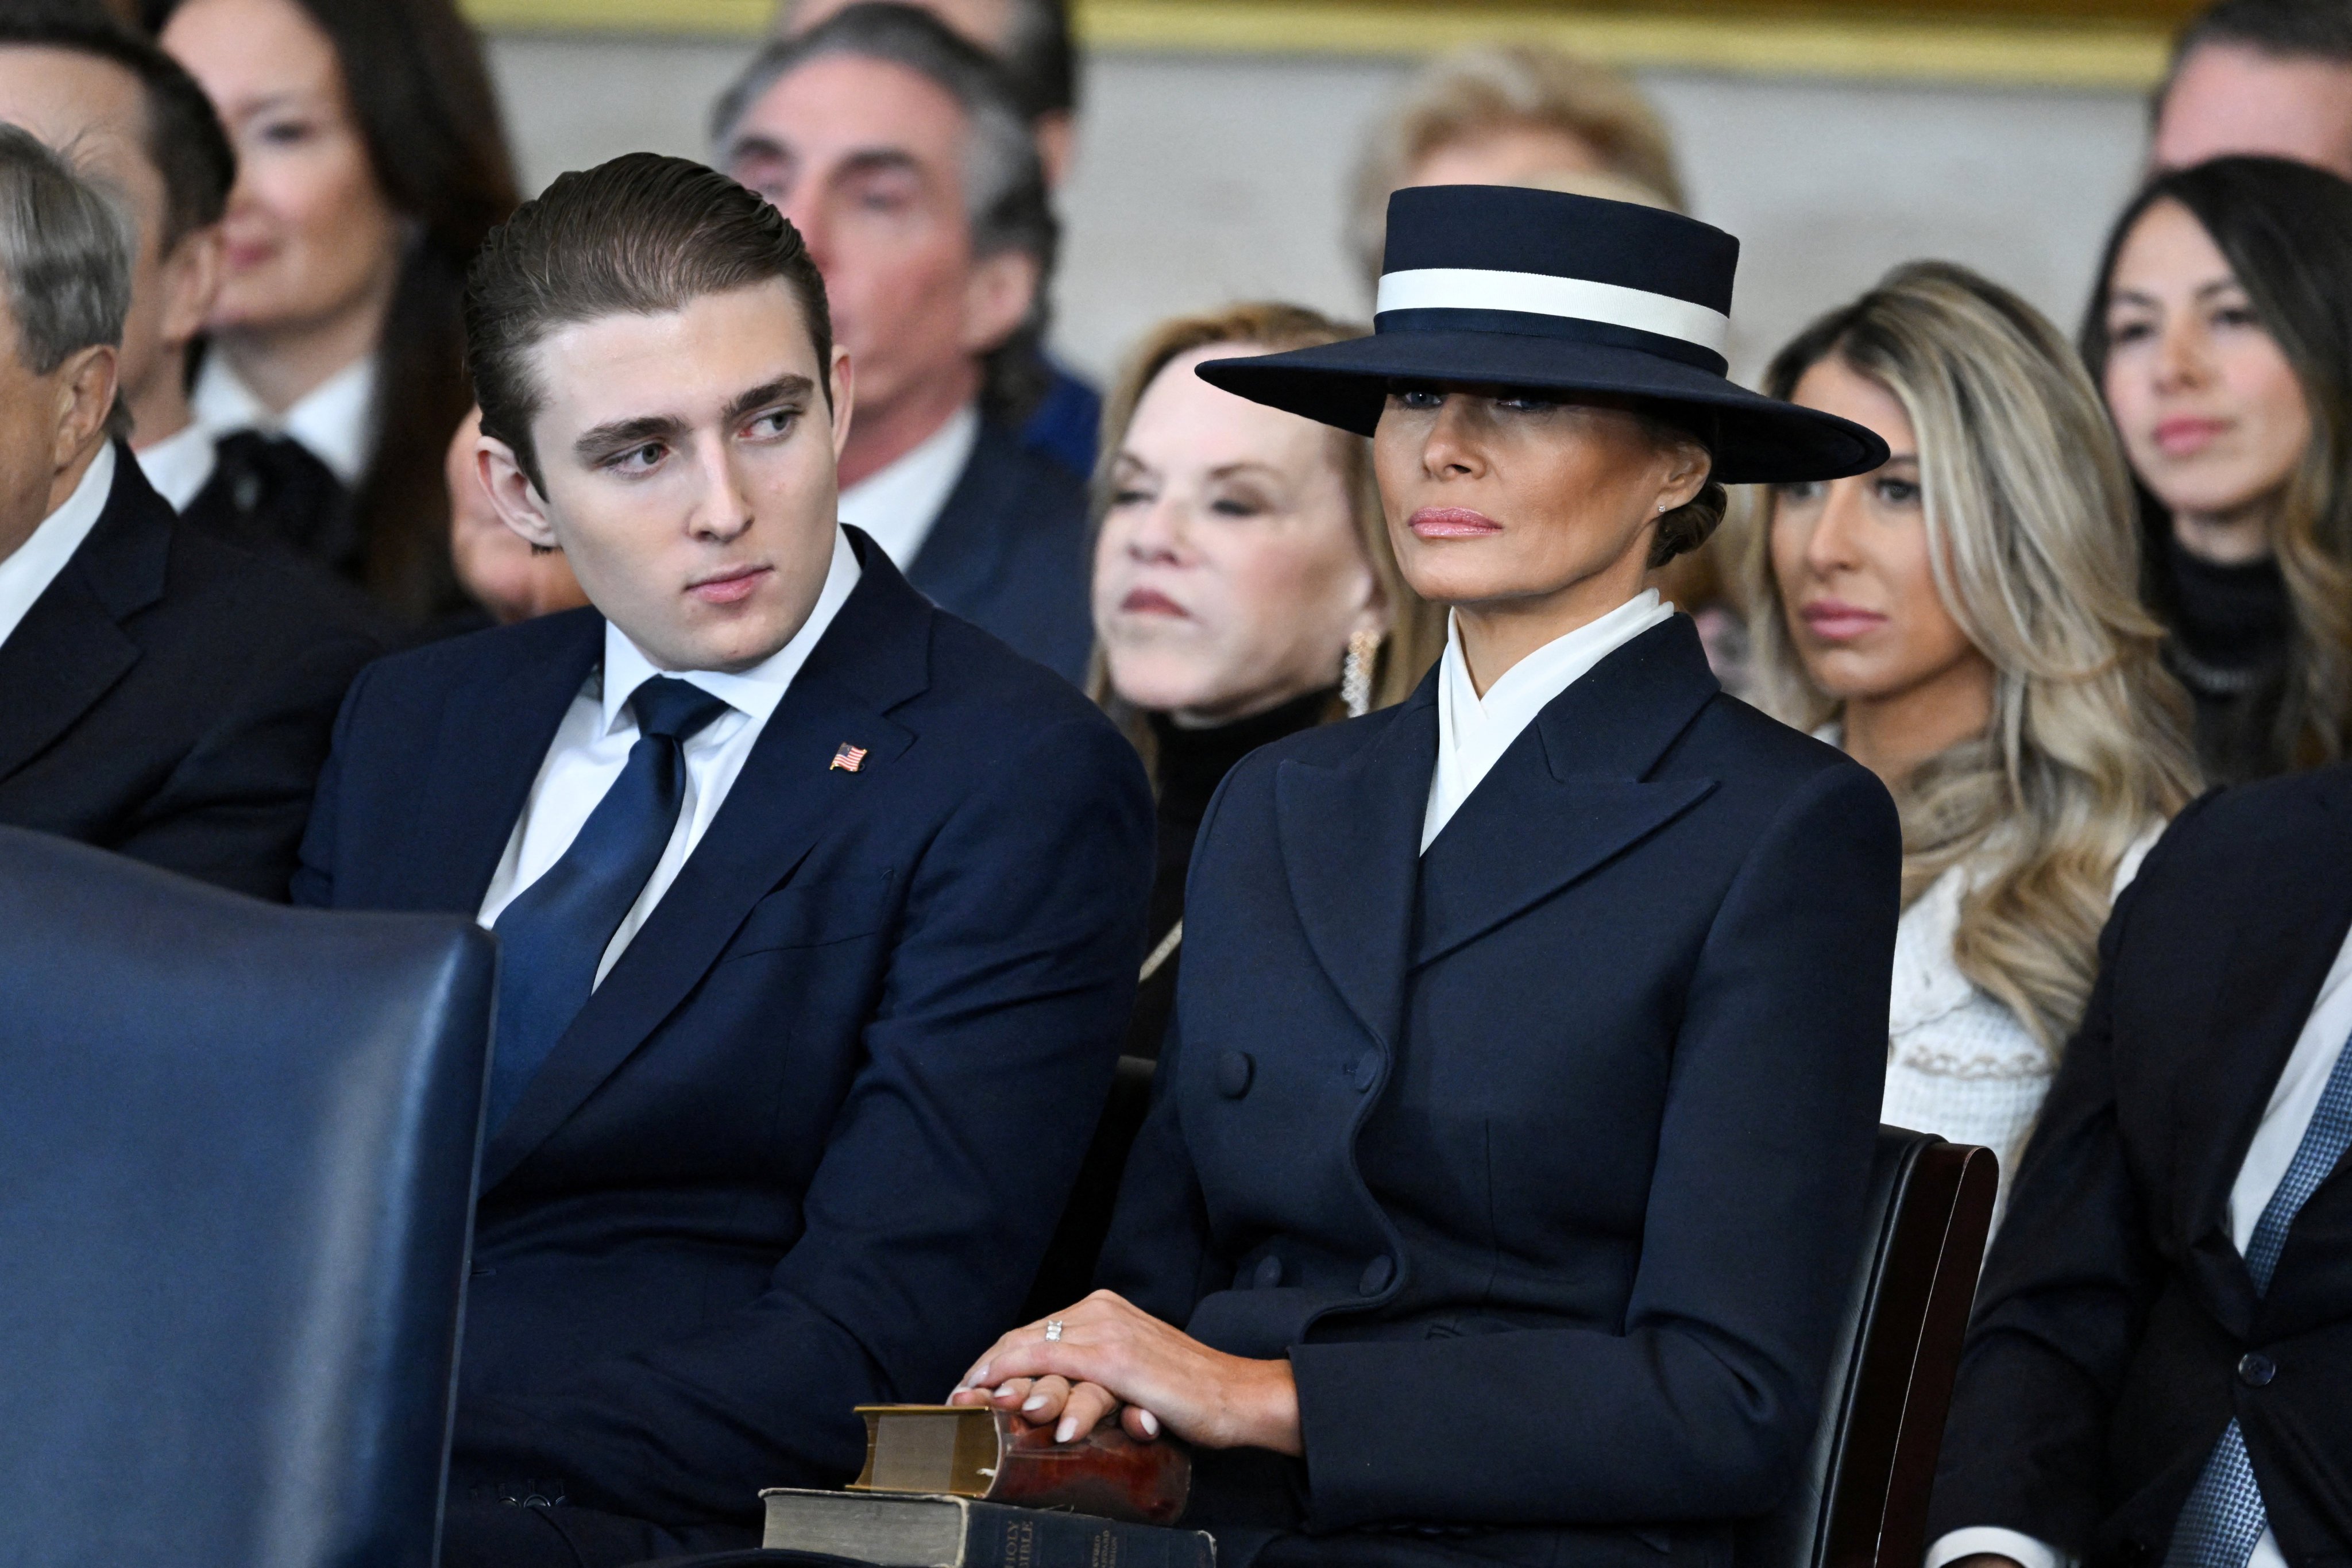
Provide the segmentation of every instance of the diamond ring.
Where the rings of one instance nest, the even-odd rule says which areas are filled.
[[[1048,1320],[1045,1329],[1045,1339],[1049,1342],[1057,1342],[1062,1339],[1064,1329],[1064,1321],[1059,1319]]]

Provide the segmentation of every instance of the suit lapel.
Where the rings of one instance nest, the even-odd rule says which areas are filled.
[[[862,533],[851,530],[864,565],[860,582],[772,715],[717,816],[645,924],[557,1044],[484,1152],[481,1191],[489,1192],[569,1117],[687,999],[757,901],[790,874],[826,830],[873,796],[872,774],[903,754],[916,736],[886,714],[927,687],[931,610]],[[845,741],[869,752],[859,773],[834,769],[830,760]]]
[[[2174,1187],[2188,1206],[2179,1220],[2191,1253],[2231,1282],[2230,1294],[2250,1319],[2256,1303],[2252,1282],[2231,1239],[2228,1206],[2230,1194],[2284,1067],[2309,1017],[2317,992],[2352,926],[2352,824],[2346,821],[2348,771],[2317,801],[2305,805],[2305,820],[2279,824],[2273,843],[2292,849],[2307,871],[2273,883],[2270,895],[2239,912],[2208,1031],[2189,1040],[2191,1054],[2174,1087],[2173,1123],[2180,1175]]]
[[[1012,477],[997,447],[1001,437],[984,420],[980,426],[971,454],[906,574],[907,580],[939,605],[967,604],[982,593],[1000,573],[1007,538],[1003,529],[987,525],[988,520],[1006,515],[1008,509],[1001,494]]]
[[[1664,752],[1718,689],[1691,623],[1679,615],[1617,650],[1548,704],[1466,799],[1423,858],[1421,925],[1413,955],[1415,963],[1433,962],[1525,911],[1682,815],[1717,787],[1707,778],[1643,782]]]
[[[457,689],[444,710],[429,773],[435,787],[418,814],[412,853],[402,863],[410,881],[394,901],[402,908],[473,911],[480,905],[561,723],[603,653],[605,622],[593,609],[581,609],[532,624],[524,637],[503,632],[515,650],[505,669]]]
[[[1328,769],[1292,759],[1278,765],[1276,780],[1277,829],[1292,900],[1317,958],[1357,1018],[1385,1046],[1393,1046],[1400,1024],[1418,868],[1420,835],[1437,752],[1436,671],[1433,670],[1412,696],[1381,719],[1380,732],[1345,762]]]
[[[146,483],[127,447],[117,446],[114,478],[101,515],[79,547],[0,647],[0,690],[7,693],[5,722],[0,721],[0,781],[20,771],[100,700],[137,662],[142,650],[121,624],[162,596],[169,554],[173,514]]]

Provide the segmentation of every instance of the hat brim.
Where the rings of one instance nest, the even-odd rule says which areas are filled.
[[[1508,386],[1538,391],[1616,395],[1691,411],[1697,429],[1713,431],[1714,479],[1726,483],[1770,483],[1835,479],[1870,471],[1888,461],[1889,448],[1875,433],[1843,418],[1754,394],[1720,375],[1637,349],[1504,332],[1407,331],[1382,333],[1271,354],[1206,362],[1196,368],[1201,378],[1237,395],[1367,437],[1373,435],[1392,381]]]

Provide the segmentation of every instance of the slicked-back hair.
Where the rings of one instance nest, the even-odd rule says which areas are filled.
[[[535,371],[533,350],[561,328],[616,315],[656,315],[678,311],[696,299],[781,279],[795,298],[814,346],[820,384],[831,406],[832,330],[823,281],[800,234],[770,203],[719,173],[688,160],[639,152],[561,176],[491,233],[470,268],[465,298],[467,361],[486,434],[511,447],[524,473],[543,495],[546,486],[530,431],[547,393]]]
[[[191,75],[149,37],[108,14],[92,0],[11,0],[0,9],[0,47],[47,47],[101,59],[120,67],[139,80],[144,110],[143,150],[161,178],[165,193],[164,221],[157,240],[159,253],[167,254],[187,235],[220,220],[237,172],[234,150],[208,99]]]
[[[1034,258],[1039,276],[1029,315],[1004,341],[982,354],[982,409],[999,423],[1016,425],[1030,414],[1046,384],[1041,350],[1049,322],[1049,289],[1060,239],[1028,115],[999,63],[926,10],[887,0],[866,0],[846,7],[808,32],[772,41],[714,105],[710,139],[722,164],[744,114],[782,78],[814,59],[840,55],[893,63],[929,79],[955,100],[969,122],[963,173],[965,205],[974,258],[1017,252]]]
[[[75,171],[62,155],[20,127],[0,123],[0,278],[15,328],[15,350],[32,372],[46,376],[79,351],[98,344],[120,346],[130,301],[135,226],[124,205]]]

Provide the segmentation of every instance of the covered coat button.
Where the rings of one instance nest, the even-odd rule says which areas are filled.
[[[1283,1273],[1283,1266],[1279,1257],[1266,1256],[1258,1262],[1252,1274],[1253,1284],[1258,1289],[1271,1289],[1279,1285]],[[1242,1058],[1245,1064],[1247,1058]]]
[[[1394,1264],[1389,1257],[1381,1256],[1373,1259],[1364,1269],[1360,1283],[1360,1293],[1367,1296],[1376,1295],[1387,1288],[1394,1274]]]
[[[2258,1352],[2251,1352],[2242,1356],[2237,1365],[2237,1372],[2241,1381],[2249,1386],[2259,1388],[2269,1384],[2275,1376],[2276,1367],[2272,1359]]]
[[[1215,1068],[1215,1085],[1219,1093],[1227,1098],[1239,1099],[1246,1093],[1254,1075],[1254,1060],[1248,1053],[1234,1049],[1227,1049],[1219,1056]]]

